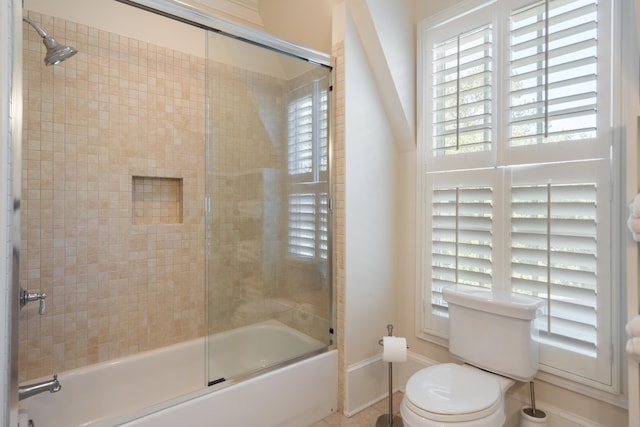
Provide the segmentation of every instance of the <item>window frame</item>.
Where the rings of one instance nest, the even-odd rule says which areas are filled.
[[[477,11],[490,11],[493,20],[497,19],[495,46],[496,53],[494,59],[497,63],[494,73],[498,76],[493,80],[504,86],[509,74],[509,12],[534,2],[523,0],[499,0],[491,1],[467,0],[420,22],[418,26],[418,133],[419,140],[417,152],[417,232],[419,237],[416,245],[417,261],[416,337],[447,346],[447,322],[437,321],[435,325],[429,325],[423,317],[423,310],[430,300],[424,281],[431,268],[425,261],[430,249],[429,201],[430,196],[425,172],[434,173],[434,168],[428,165],[428,160],[433,158],[428,151],[431,132],[427,116],[432,113],[431,104],[428,99],[430,79],[430,54],[425,53],[428,45],[427,30],[438,29],[457,20],[461,17],[472,21]],[[565,373],[562,369],[541,365],[538,376],[559,384],[569,383],[587,393],[619,395],[621,390],[621,371],[620,348],[622,339],[618,334],[620,321],[615,313],[625,308],[620,297],[622,286],[621,273],[611,268],[607,276],[618,285],[611,291],[610,302],[617,305],[610,307],[612,340],[610,381],[606,384]],[[612,19],[613,0],[598,2],[607,6],[599,20],[600,27],[598,41],[599,57],[607,66],[598,68],[598,81],[607,81],[606,89],[598,87],[598,134],[594,141],[609,140],[606,148],[593,143],[584,153],[583,160],[595,158],[615,158],[611,115],[600,113],[611,110],[613,94],[613,84],[611,78],[612,55],[602,60],[603,44],[613,48]],[[530,158],[541,162],[546,158],[530,153],[536,148],[520,150],[521,147],[496,150],[492,143],[492,154],[482,159],[485,168],[503,168],[507,164],[514,166],[530,163]],[[508,144],[509,109],[507,100],[509,95],[509,87],[499,88],[497,83],[491,91],[498,92],[494,99],[494,114],[500,116],[492,121],[494,139],[499,144]],[[609,202],[610,208],[611,264],[618,261],[622,249],[617,243],[616,236],[620,229],[618,208],[620,204],[620,188],[625,181],[610,171],[611,178],[607,181],[616,184],[610,189]],[[573,142],[566,142],[556,154],[559,162],[565,160]],[[510,275],[507,262],[496,273],[500,279],[508,280]],[[443,161],[439,158],[436,170],[446,173],[452,162]],[[510,256],[509,245],[493,249],[499,251],[497,256]],[[465,162],[472,156],[464,155],[465,159],[456,163],[462,171],[474,161]],[[496,232],[504,238],[509,236],[509,224]],[[504,188],[500,197],[510,203],[509,189]],[[604,123],[600,120],[600,115],[604,116]],[[611,163],[610,169],[616,167]]]

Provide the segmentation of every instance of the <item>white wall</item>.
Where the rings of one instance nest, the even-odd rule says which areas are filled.
[[[396,138],[402,138],[407,139],[399,144],[402,151],[415,151],[415,99],[416,47],[415,27],[412,20],[414,11],[413,2],[404,0],[396,2],[390,5],[389,1],[368,0],[366,4],[369,10],[386,64],[372,63],[374,69],[388,67],[390,82],[396,92],[398,109],[402,116],[397,116],[387,110],[387,115],[392,120],[407,121],[408,133],[396,132]],[[364,42],[371,43],[371,39]],[[387,103],[391,99],[385,99]],[[392,127],[396,125],[392,123]]]
[[[264,0],[259,3],[259,10],[263,23],[264,30],[279,37],[322,52],[331,52],[331,44],[332,34],[331,17],[333,8],[340,0]]]
[[[395,246],[395,180],[396,156],[394,144],[372,76],[367,66],[367,61],[349,17],[347,21],[345,50],[346,64],[345,68],[346,108],[346,239],[346,329],[346,355],[348,364],[354,363],[381,352],[376,340],[386,333],[386,325],[393,321],[394,250]]]
[[[346,176],[345,181],[346,231],[345,350],[346,362],[350,370],[357,363],[379,354],[381,350],[377,340],[386,333],[386,324],[394,322],[394,252],[396,245],[395,226],[396,186],[396,156],[394,143],[375,84],[359,39],[351,19],[347,16],[345,34],[345,82],[346,98],[345,103],[346,125],[345,164]],[[385,372],[381,369],[367,370],[367,375],[349,374],[347,381],[347,401],[345,407],[348,413],[370,403],[377,391],[385,389]],[[362,387],[374,395],[370,397],[361,392]]]
[[[387,391],[387,366],[381,360],[381,350],[378,340],[387,333],[386,324],[395,323],[394,334],[405,335],[413,332],[399,328],[397,315],[400,257],[406,255],[401,249],[398,227],[407,207],[400,204],[401,190],[401,158],[403,150],[414,150],[413,125],[414,121],[413,104],[414,83],[413,36],[411,21],[412,1],[391,2],[378,0],[358,1],[344,9],[346,13],[344,35],[345,48],[346,184],[346,259],[345,322],[346,392],[345,413],[351,414],[381,398]],[[399,113],[402,126],[394,126],[393,120]],[[397,28],[409,29],[408,35],[401,30],[398,34]]]

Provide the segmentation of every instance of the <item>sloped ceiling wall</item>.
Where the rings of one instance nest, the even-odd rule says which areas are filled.
[[[401,151],[414,150],[416,130],[415,121],[415,95],[416,91],[415,72],[415,24],[413,20],[413,2],[408,0],[390,2],[381,0],[348,0],[346,4],[363,46],[387,115],[397,146]]]

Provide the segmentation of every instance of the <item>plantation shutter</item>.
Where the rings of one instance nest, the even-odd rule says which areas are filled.
[[[324,173],[328,171],[328,97],[328,93],[325,89],[319,92],[319,103],[318,108],[319,112],[318,125],[318,137],[319,139],[318,144],[319,148],[318,159],[318,167],[319,173]]]
[[[512,187],[511,194],[511,282],[514,291],[540,296],[547,300],[547,316],[541,319],[540,330],[544,340],[552,342],[556,346],[594,357],[597,355],[597,281],[598,277],[597,224],[597,185],[592,182],[569,184],[543,184]]]
[[[432,190],[431,209],[432,214],[431,231],[431,312],[433,316],[448,317],[446,303],[441,295],[444,287],[458,283],[490,288],[492,283],[493,211],[493,192],[491,187],[477,186],[457,186],[455,187],[437,187]]]
[[[598,13],[596,0],[545,0],[513,12],[510,21],[510,107],[509,140],[512,147],[546,143],[596,138],[598,74]]]
[[[329,214],[328,197],[327,193],[306,193],[302,194],[293,194],[289,196],[288,207],[288,247],[291,254],[304,257],[315,257],[316,255],[323,259],[327,259],[328,253],[328,228]]]
[[[492,26],[489,24],[461,34],[433,45],[432,98],[432,131],[434,156],[445,156],[490,150],[492,141],[492,57],[493,53]]]
[[[439,17],[423,28],[422,63],[424,133],[419,140],[422,202],[419,206],[423,239],[419,248],[423,262],[419,273],[423,284],[421,337],[442,343],[448,331],[448,309],[441,293],[444,287],[460,283],[538,296],[547,300],[546,316],[536,323],[540,333],[540,370],[607,390],[613,387],[617,336],[614,332],[616,282],[612,282],[612,205],[615,174],[611,174],[610,63],[606,53],[610,46],[610,4],[605,0],[500,0],[490,4],[455,9],[456,15]],[[492,42],[509,49],[490,49]]]
[[[329,139],[328,130],[328,90],[319,90],[319,85],[317,81],[315,87],[315,91],[318,101],[318,149],[316,181],[325,181],[324,175],[328,172],[328,143]],[[318,227],[319,233],[317,244],[318,255],[323,259],[328,259],[329,212],[329,197],[327,193],[317,193],[318,216],[317,220],[319,221]]]
[[[323,82],[315,79],[312,84],[297,90],[307,93],[296,97],[288,105],[288,171],[291,183],[288,205],[288,253],[300,257],[318,257],[326,259],[328,255],[329,206],[327,193],[319,192],[328,171],[328,91],[322,88]]]
[[[289,103],[288,110],[288,169],[289,175],[296,175],[310,173],[313,171],[314,146],[313,141],[314,132],[313,131],[313,97],[311,94],[298,98]],[[326,118],[325,120],[325,130],[326,128]]]
[[[288,204],[288,213],[289,217],[288,224],[288,243],[289,253],[299,256],[310,257],[314,257],[316,249],[316,237],[315,233],[316,227],[316,198],[314,193],[305,193],[301,194],[293,194],[289,195]]]
[[[318,197],[319,197],[319,217],[318,219],[319,223],[318,228],[319,232],[318,241],[318,251],[320,258],[324,259],[328,259],[328,246],[329,224],[329,205],[328,201],[329,199],[327,193],[320,193]]]

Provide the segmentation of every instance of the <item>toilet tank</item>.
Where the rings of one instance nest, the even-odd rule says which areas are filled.
[[[487,289],[464,285],[455,285],[443,289],[443,295],[449,306],[449,350],[451,354],[479,368],[522,381],[530,381],[538,370],[538,335],[534,320],[543,312],[544,300],[536,297],[503,291],[492,291]]]

